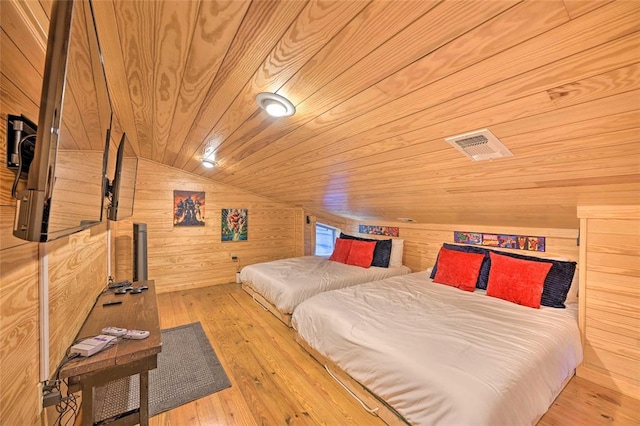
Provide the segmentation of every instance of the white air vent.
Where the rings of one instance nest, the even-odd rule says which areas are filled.
[[[500,142],[498,138],[487,129],[480,130],[459,135],[445,138],[445,141],[449,143],[468,157],[475,161],[489,160],[496,158],[508,157],[513,156],[509,149]]]

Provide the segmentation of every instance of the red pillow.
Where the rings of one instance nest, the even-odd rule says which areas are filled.
[[[366,241],[352,240],[353,242],[346,263],[352,265],[368,268],[370,267],[373,260],[373,255],[376,245],[375,241],[370,242]]]
[[[484,254],[461,252],[447,249],[443,247],[439,250],[438,259],[438,265],[436,273],[433,279],[434,282],[451,286],[470,292],[475,290],[478,277],[483,260],[485,258]]]
[[[487,295],[499,298],[522,305],[534,308],[540,308],[544,281],[553,263],[539,262],[514,258],[497,254],[490,252],[491,262],[487,290]]]
[[[337,262],[346,263],[353,241],[354,240],[350,240],[338,238],[335,242],[334,250],[332,254],[329,259]]]

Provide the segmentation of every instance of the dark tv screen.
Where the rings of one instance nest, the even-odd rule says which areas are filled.
[[[30,241],[46,242],[87,228],[100,223],[103,218],[106,167],[105,141],[111,128],[112,112],[97,34],[90,1],[56,1],[53,5],[49,31],[34,157],[30,165],[26,188],[19,191],[14,233],[16,237]]]
[[[125,219],[131,217],[133,213],[137,172],[138,158],[130,143],[125,133],[123,133],[118,147],[114,178],[112,182],[110,194],[110,202],[108,210],[108,219],[114,221]]]

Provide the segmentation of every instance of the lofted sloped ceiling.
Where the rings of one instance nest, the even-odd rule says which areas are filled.
[[[393,221],[406,216],[419,222],[488,224],[510,226],[577,227],[576,205],[640,203],[640,1],[388,1],[140,1],[100,0],[93,2],[110,90],[119,127],[126,132],[143,157],[313,211],[323,211],[360,220]],[[488,127],[515,156],[486,162],[472,162],[444,141],[445,137]],[[293,117],[273,119],[257,107],[254,96],[263,91],[275,92],[289,98],[298,110]],[[215,151],[218,167],[207,171],[199,162],[207,148]]]

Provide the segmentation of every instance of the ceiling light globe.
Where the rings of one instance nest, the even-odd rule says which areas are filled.
[[[210,169],[214,168],[216,164],[214,161],[207,159],[202,159],[201,161],[204,168]]]
[[[290,116],[295,113],[295,107],[289,100],[282,96],[274,93],[262,92],[257,95],[256,98],[257,103],[268,115],[275,117],[281,117]]]
[[[276,117],[281,117],[286,115],[287,111],[286,107],[278,102],[274,101],[271,101],[266,103],[265,108],[266,112],[270,115]]]

